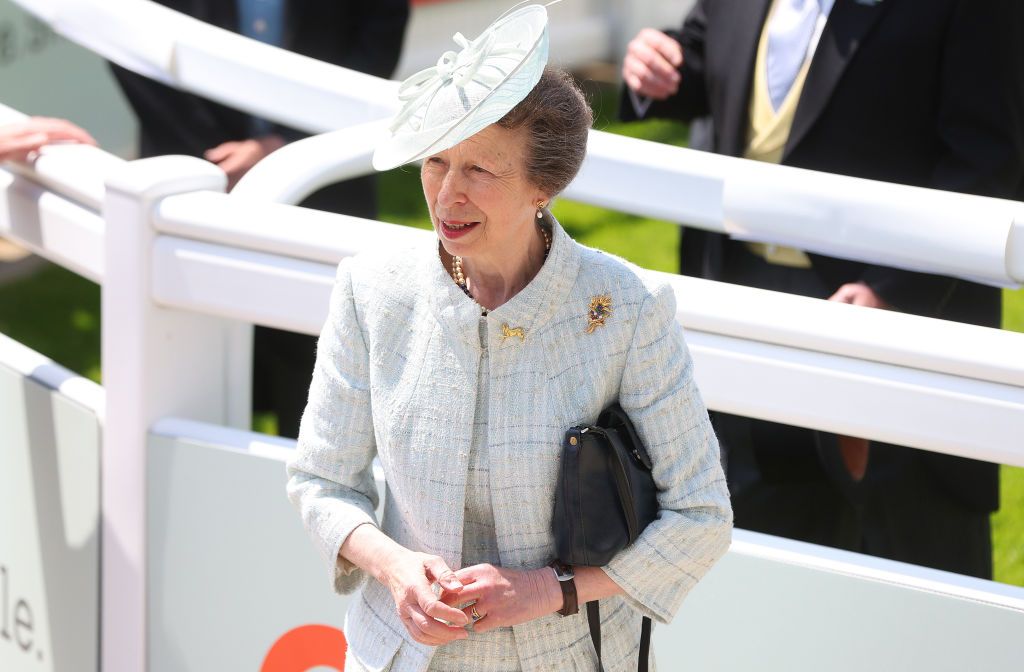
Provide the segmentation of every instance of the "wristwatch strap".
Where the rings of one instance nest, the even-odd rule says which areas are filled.
[[[554,571],[563,595],[563,606],[557,613],[563,616],[570,616],[578,613],[578,600],[574,577],[573,569],[569,566],[554,559],[549,565]]]

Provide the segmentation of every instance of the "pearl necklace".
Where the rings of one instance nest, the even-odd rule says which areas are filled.
[[[470,291],[462,267],[462,259],[458,256],[453,256],[453,265],[451,273],[453,279],[459,287],[477,306],[481,311],[481,315],[486,317],[488,310],[477,301]],[[544,261],[546,261],[551,247],[551,236],[548,230],[544,225],[540,225],[539,228],[544,239],[545,244]]]

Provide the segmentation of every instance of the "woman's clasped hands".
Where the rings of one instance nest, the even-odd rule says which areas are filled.
[[[535,570],[519,570],[500,567],[489,564],[480,564],[458,570],[454,575],[463,587],[456,593],[442,593],[442,601],[454,606],[468,605],[462,609],[474,621],[473,628],[475,632],[485,632],[496,628],[517,625],[555,612],[562,607],[562,595],[553,571],[547,567]]]
[[[472,625],[474,631],[481,632],[523,623],[557,611],[561,606],[562,596],[553,573],[547,568],[536,570],[517,570],[482,564],[452,571],[441,557],[406,550],[389,559],[384,583],[390,590],[401,620],[415,641],[435,647],[469,637],[466,627]]]

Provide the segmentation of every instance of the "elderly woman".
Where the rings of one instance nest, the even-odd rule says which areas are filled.
[[[672,288],[639,273],[620,260],[573,242],[547,209],[575,175],[584,158],[591,113],[570,76],[546,68],[546,13],[537,5],[504,15],[473,43],[457,35],[463,52],[444,54],[438,66],[404,83],[404,107],[374,162],[383,168],[422,159],[421,178],[437,241],[415,249],[347,259],[339,267],[287,490],[326,561],[335,591],[359,591],[346,616],[347,670],[439,670],[485,672],[520,670],[596,670],[598,662],[585,615],[575,605],[601,600],[604,669],[636,670],[641,616],[667,623],[695,583],[728,548],[732,518],[716,440],[692,376],[692,365],[677,322]],[[617,399],[630,416],[651,456],[661,511],[639,538],[604,567],[595,567],[553,568],[552,513],[562,434],[572,425],[594,421],[602,409]],[[371,464],[377,455],[388,483],[382,526],[374,517],[378,499]]]

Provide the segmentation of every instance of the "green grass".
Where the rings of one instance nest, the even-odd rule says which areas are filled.
[[[94,284],[56,266],[49,265],[32,276],[0,287],[0,331],[99,383],[100,379],[99,288]],[[678,268],[679,227],[671,223],[636,217],[562,199],[555,203],[553,212],[573,237],[586,245],[601,248],[648,268],[672,272]],[[1003,467],[1001,471],[1001,510],[992,516],[995,578],[999,581],[1024,587],[1024,468]],[[421,228],[431,228],[415,167],[394,170],[381,176],[380,219]],[[686,127],[670,122],[651,122],[627,125],[612,123],[599,114],[596,127],[644,139],[681,145],[686,144]],[[1004,328],[1024,332],[1024,291],[1004,291]],[[276,418],[271,414],[261,414],[254,418],[254,430],[276,434]]]
[[[1001,468],[1001,505],[999,511],[993,514],[991,520],[992,526],[994,565],[994,577],[996,581],[1024,587],[1024,469],[1005,466]]]
[[[100,382],[100,291],[97,285],[59,266],[47,264],[33,274],[8,284],[0,284],[0,332],[49,357],[63,366],[96,382]]]
[[[1001,469],[1000,485],[1001,489],[1000,508],[992,517],[992,526],[995,580],[1024,587],[1024,468],[1009,467],[1004,465]],[[1024,290],[1003,290],[1003,329],[1024,332]]]

